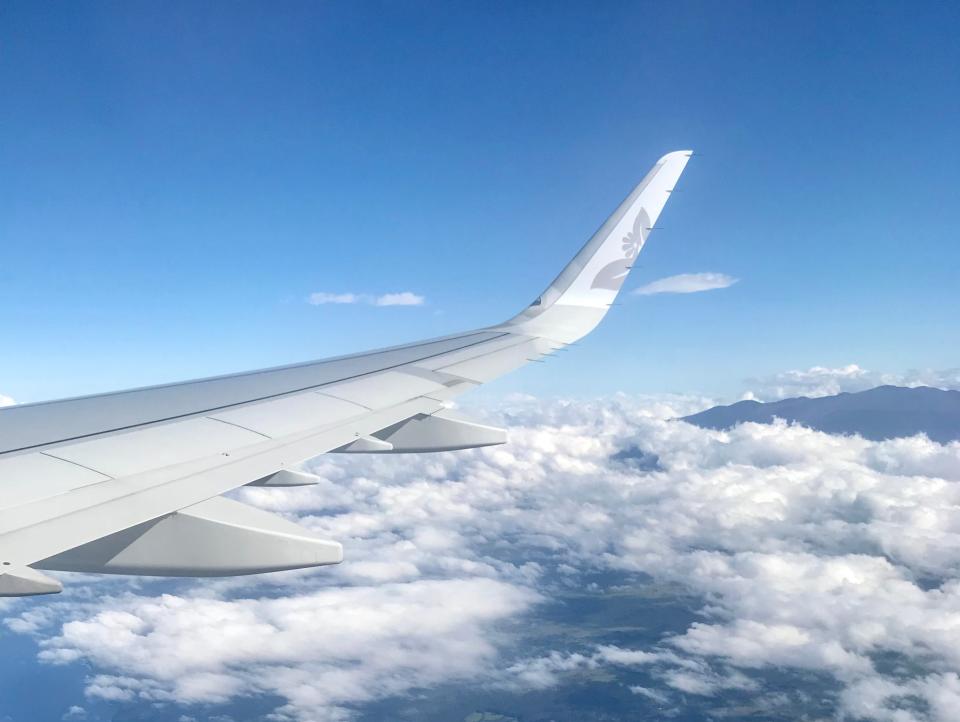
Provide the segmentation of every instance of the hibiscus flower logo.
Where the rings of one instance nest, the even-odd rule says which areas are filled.
[[[628,272],[644,243],[649,232],[650,226],[650,219],[645,209],[641,208],[631,230],[624,237],[621,243],[624,256],[613,261],[604,266],[598,273],[591,284],[591,288],[597,288],[618,291],[622,285]]]

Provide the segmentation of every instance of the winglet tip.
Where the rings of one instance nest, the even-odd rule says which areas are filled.
[[[661,157],[661,158],[658,162],[661,164],[665,163],[675,158],[682,158],[685,160],[689,159],[694,154],[694,150],[676,150],[668,153]]]

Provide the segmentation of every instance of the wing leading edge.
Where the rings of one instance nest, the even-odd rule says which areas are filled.
[[[478,385],[552,353],[586,335],[601,321],[618,293],[690,157],[689,150],[664,155],[536,301],[509,321],[489,328],[373,352],[241,374],[95,396],[0,409],[0,596],[54,593],[62,586],[37,569],[171,576],[211,576],[252,573],[338,563],[342,557],[339,544],[317,539],[299,527],[218,496],[246,484],[275,486],[311,483],[294,468],[303,461],[323,453],[408,453],[469,448],[505,442],[505,432],[457,416],[446,410],[450,400]],[[200,546],[204,553],[190,560]]]

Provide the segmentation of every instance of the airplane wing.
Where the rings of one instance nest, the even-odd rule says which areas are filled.
[[[610,307],[692,153],[678,150],[663,157],[534,303],[506,323],[464,333],[357,355],[181,383],[0,409],[0,597],[60,592],[60,582],[39,570],[170,576],[223,576],[340,563],[343,551],[339,543],[318,539],[293,523],[220,495],[244,485],[295,486],[314,482],[297,464],[323,453],[408,453],[470,448],[505,442],[505,431],[465,419],[449,410],[450,400],[480,384],[550,354],[584,336],[598,324]]]

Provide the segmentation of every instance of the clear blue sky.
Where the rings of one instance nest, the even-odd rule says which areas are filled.
[[[660,154],[683,147],[698,151],[642,257],[629,288],[678,273],[718,272],[742,279],[731,288],[695,294],[626,297],[599,330],[565,359],[499,381],[501,390],[561,393],[692,391],[734,393],[743,378],[801,367],[855,363],[877,370],[956,366],[960,205],[960,9],[953,3],[554,3],[195,3],[6,3],[0,16],[0,392],[27,401],[267,366],[402,342],[500,321],[534,298]],[[427,298],[424,306],[310,305],[304,299],[315,292],[378,294],[410,290]]]

